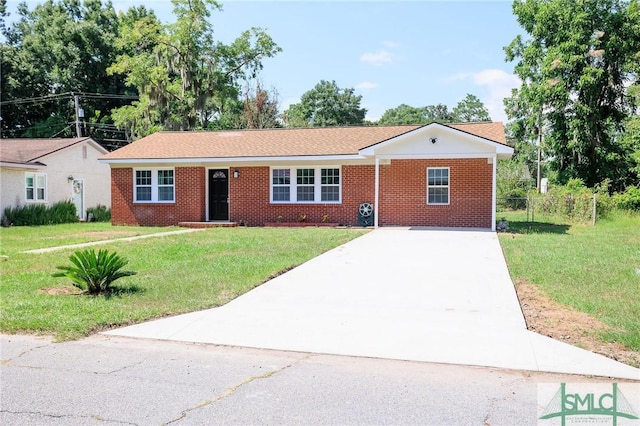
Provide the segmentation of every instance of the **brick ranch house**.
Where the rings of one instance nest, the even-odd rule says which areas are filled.
[[[111,203],[113,224],[167,226],[181,222],[230,221],[258,227],[275,221],[294,222],[303,214],[308,222],[327,221],[344,225],[358,225],[358,212],[362,203],[371,203],[373,210],[373,226],[423,226],[495,228],[496,169],[498,159],[511,157],[513,149],[506,145],[503,123],[479,123],[388,126],[181,132],[161,132],[151,135],[101,157],[111,168]]]

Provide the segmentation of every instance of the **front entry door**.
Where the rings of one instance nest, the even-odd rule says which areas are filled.
[[[72,201],[76,208],[77,215],[79,219],[83,220],[85,219],[84,214],[84,180],[77,179],[72,181]]]
[[[218,221],[223,220],[229,220],[228,197],[228,169],[215,169],[208,171],[209,195],[209,220],[214,220]]]

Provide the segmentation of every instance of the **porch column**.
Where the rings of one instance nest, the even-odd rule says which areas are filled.
[[[378,156],[375,159],[375,187],[374,192],[375,190],[374,199],[374,229],[378,229],[378,214],[379,208],[378,210],[379,198],[379,168],[380,162]]]
[[[492,176],[492,216],[491,229],[494,233],[496,230],[496,217],[497,199],[496,201],[497,193],[497,155],[495,155],[489,159],[492,160],[492,167],[493,171]]]

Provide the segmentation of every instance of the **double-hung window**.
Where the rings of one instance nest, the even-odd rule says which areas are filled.
[[[291,185],[290,174],[290,169],[272,169],[272,201],[277,202],[290,202],[290,189]]]
[[[38,173],[25,173],[25,199],[28,201],[46,201],[46,182],[47,184],[46,174]]]
[[[321,171],[321,202],[336,202],[340,201],[340,168],[322,168]]]
[[[448,205],[450,198],[450,190],[449,167],[442,167],[440,168],[427,168],[427,204],[440,205]]]
[[[297,197],[298,202],[315,202],[315,169],[311,168],[305,168],[303,169],[297,169],[296,189]]]
[[[134,172],[134,201],[142,203],[147,202],[174,202],[175,198],[175,181],[173,169],[136,169]]]
[[[271,168],[271,202],[276,203],[339,203],[341,200],[341,181],[340,179],[341,169],[336,167],[308,167],[288,168]]]

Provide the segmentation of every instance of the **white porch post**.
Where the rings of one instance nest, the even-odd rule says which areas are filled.
[[[375,190],[374,199],[374,229],[378,229],[378,214],[379,208],[378,210],[379,196],[379,168],[380,162],[378,156],[375,159],[375,187],[374,192]]]
[[[497,193],[497,155],[495,155],[491,158],[492,160],[492,167],[493,171],[492,176],[492,216],[491,229],[494,233],[496,230],[496,217],[497,199],[496,201]]]

